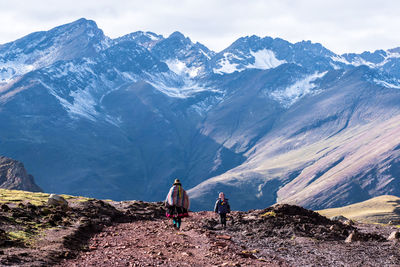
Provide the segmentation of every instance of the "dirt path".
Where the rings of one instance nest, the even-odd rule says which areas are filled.
[[[163,219],[148,221],[138,221],[130,223],[117,224],[106,228],[100,233],[94,236],[89,242],[87,251],[82,252],[76,259],[63,261],[60,266],[264,266],[268,263],[274,265],[272,262],[267,262],[262,259],[255,259],[252,254],[243,253],[244,248],[237,245],[226,230],[219,230],[213,231],[201,228],[199,222],[205,217],[209,217],[216,216],[209,212],[201,212],[197,213],[192,213],[190,217],[183,220],[183,225],[180,231],[174,229],[170,220]]]
[[[170,220],[165,219],[161,213],[152,219],[143,215],[153,215],[157,209],[146,209],[139,211],[135,208],[131,209],[130,223],[119,223],[104,228],[90,239],[85,250],[80,252],[75,259],[64,259],[59,266],[215,266],[400,266],[400,252],[397,241],[389,241],[385,238],[398,228],[391,226],[360,224],[350,225],[328,219],[312,211],[295,206],[285,205],[278,205],[266,209],[243,212],[233,211],[229,216],[228,229],[224,231],[219,224],[215,214],[211,212],[192,212],[189,218],[184,218],[182,228],[179,232],[173,228]],[[351,232],[354,237],[350,243],[344,242]]]

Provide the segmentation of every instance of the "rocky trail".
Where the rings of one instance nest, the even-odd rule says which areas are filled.
[[[36,206],[31,204],[0,205],[0,266],[7,266],[400,266],[400,234],[398,226],[333,221],[317,213],[297,206],[285,205],[277,205],[261,210],[253,210],[246,212],[235,211],[229,214],[227,229],[223,229],[218,222],[218,216],[212,212],[192,212],[188,218],[184,218],[182,227],[179,231],[173,228],[171,220],[165,219],[165,211],[161,203],[151,203],[139,201],[129,201],[119,202],[84,199],[68,199],[69,209],[51,208],[40,202]],[[395,232],[393,240],[387,238]]]
[[[299,207],[286,205],[279,205],[268,209],[245,212],[234,212],[229,216],[228,227],[225,231],[218,223],[217,216],[211,212],[194,212],[189,218],[185,218],[180,232],[174,229],[170,220],[161,217],[148,220],[139,220],[127,223],[116,224],[106,228],[91,239],[84,250],[74,259],[65,259],[60,266],[400,266],[400,249],[397,242],[385,240],[396,227],[359,224],[355,225],[347,224],[337,221],[332,221],[316,213]],[[346,238],[353,233],[353,238],[345,242]]]
[[[60,266],[263,266],[267,261],[263,259],[257,259],[250,254],[246,256],[240,253],[245,249],[233,241],[229,235],[229,230],[209,231],[199,227],[201,222],[204,217],[210,218],[215,215],[209,212],[201,212],[199,213],[192,213],[190,217],[184,219],[183,226],[179,231],[173,228],[170,220],[162,219],[140,221],[119,224],[108,227],[102,232],[95,235],[90,241],[87,247],[87,251],[82,252],[76,259],[64,261]]]

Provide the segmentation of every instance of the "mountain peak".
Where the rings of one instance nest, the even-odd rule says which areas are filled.
[[[97,26],[96,22],[92,20],[89,20],[85,18],[81,18],[77,20],[70,23],[71,24],[82,24],[95,25]]]
[[[82,18],[73,22],[56,27],[46,31],[34,32],[15,41],[0,46],[0,61],[5,62],[7,73],[0,76],[0,80],[9,81],[16,77],[24,74],[36,69],[48,66],[60,60],[68,60],[81,57],[88,57],[96,55],[100,51],[109,46],[109,38],[105,36],[102,30],[98,28],[96,22]]]
[[[186,37],[181,33],[182,32],[176,31],[171,34],[170,35],[168,38],[172,38],[183,39],[190,39]]]
[[[159,42],[165,38],[161,35],[156,34],[152,32],[146,31],[148,32],[141,31],[137,31],[132,33],[131,33],[115,39],[116,43],[127,41],[133,41],[139,45],[151,50],[155,44],[156,45]]]
[[[21,190],[25,190],[35,192],[40,192],[43,190],[35,184],[34,180],[32,175],[28,174],[24,167],[22,163],[12,159],[6,157],[0,156],[0,188]]]
[[[91,29],[99,30],[101,31],[98,27],[95,21],[91,20],[88,20],[84,18],[81,18],[77,20],[70,23],[65,24],[57,27],[49,31],[54,31],[52,30],[58,31],[78,29],[83,28],[88,30]]]
[[[137,31],[132,34],[132,36],[137,37],[141,36],[146,37],[152,40],[158,40],[163,39],[163,36],[149,31],[144,32],[142,31]]]
[[[389,49],[388,51],[392,53],[400,53],[400,47],[396,47],[396,48]]]

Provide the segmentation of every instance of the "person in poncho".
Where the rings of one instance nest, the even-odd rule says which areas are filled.
[[[189,202],[189,198],[185,190],[183,189],[179,179],[175,179],[173,185],[170,189],[165,201],[165,205],[167,209],[166,214],[167,218],[172,218],[174,227],[179,230],[181,226],[181,219],[188,216]]]

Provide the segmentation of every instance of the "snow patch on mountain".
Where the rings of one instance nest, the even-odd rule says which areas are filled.
[[[30,54],[25,54],[21,52],[17,49],[14,51],[16,54],[13,60],[6,61],[0,57],[0,81],[7,83],[11,81],[16,77],[23,75],[36,69],[49,65],[55,61],[59,53],[59,49],[55,47],[50,48],[45,50],[36,50]],[[7,56],[6,54],[2,56]]]
[[[12,78],[16,73],[16,72],[13,68],[9,67],[1,67],[1,64],[0,67],[0,83],[6,83],[10,82]]]
[[[94,121],[95,120],[98,113],[95,108],[97,104],[94,98],[90,93],[89,88],[84,88],[86,89],[79,89],[70,93],[70,95],[73,99],[72,103],[70,105],[66,106],[65,106],[71,114],[75,114],[79,116],[81,116]]]
[[[334,56],[333,57],[332,55],[331,60],[338,62],[343,63],[347,65],[352,65],[352,63],[351,63],[344,58],[344,57],[337,55]]]
[[[168,68],[178,75],[183,75],[188,76],[191,78],[197,77],[199,75],[202,68],[200,67],[187,67],[186,63],[177,59],[170,59],[165,61],[165,62],[168,66]]]
[[[29,72],[35,69],[35,65],[31,64],[26,64],[25,62],[27,61],[27,57],[20,57],[16,59],[16,60],[4,63],[0,61],[0,81],[3,82],[7,83],[13,80],[15,77],[20,76]]]
[[[250,53],[254,58],[255,61],[254,64],[247,65],[246,68],[250,68],[263,69],[263,70],[277,67],[282,64],[287,63],[287,61],[277,59],[274,52],[272,50],[264,49],[263,50],[259,50],[256,52],[250,51]]]
[[[359,56],[355,57],[353,60],[349,61],[343,57],[338,55],[330,57],[332,60],[338,62],[343,63],[347,65],[352,65],[356,67],[364,65],[367,66],[371,68],[377,68],[375,67],[381,66],[381,64],[377,64],[370,62],[366,61],[366,60]]]
[[[322,78],[328,71],[320,73],[315,73],[295,82],[295,83],[287,87],[282,90],[277,90],[271,93],[270,92],[270,97],[280,103],[286,108],[288,108],[300,99],[305,96],[309,94],[315,94],[319,91],[314,89],[318,86],[315,83],[316,80]]]
[[[144,32],[144,36],[148,37],[149,38],[153,41],[158,41],[162,38],[154,33],[150,32],[146,32],[145,34]]]
[[[216,105],[222,101],[223,101],[224,95],[219,91],[217,92],[220,93],[221,94],[214,95],[207,98],[195,104],[191,105],[191,109],[192,109],[201,116],[203,116],[204,117],[207,113],[209,111]],[[216,92],[218,91],[215,90],[213,91]]]
[[[382,64],[377,64],[369,62],[360,57],[358,57],[350,63],[352,64],[352,65],[357,67],[363,65],[367,66],[371,68],[375,68],[381,65]]]
[[[97,75],[93,72],[92,67],[92,66],[96,63],[89,60],[86,60],[86,61],[80,64],[75,64],[72,62],[68,62],[62,65],[57,68],[48,68],[47,71],[52,74],[52,76],[59,79],[59,78],[66,77],[72,74],[73,74],[80,80],[78,81],[83,81],[83,79],[87,79],[88,74],[90,74],[93,78]]]
[[[400,89],[400,82],[399,80],[395,81],[388,82],[383,80],[376,79],[372,80],[377,84],[383,86],[387,88]],[[396,83],[393,83],[394,82]]]
[[[79,89],[75,91],[70,92],[69,96],[73,100],[68,100],[59,95],[54,88],[46,84],[42,81],[38,81],[41,85],[47,89],[60,103],[69,114],[71,118],[76,118],[83,117],[93,121],[95,121],[98,114],[95,108],[97,104],[94,98],[90,93],[89,88]]]
[[[219,68],[214,68],[213,71],[214,73],[219,74],[228,74],[232,73],[236,71],[240,71],[238,68],[238,64],[230,62],[234,59],[239,59],[240,61],[240,58],[235,55],[231,53],[224,53],[223,56],[223,58],[218,62]]]
[[[219,90],[212,88],[210,88],[204,87],[196,83],[188,83],[184,85],[181,87],[174,87],[168,86],[164,84],[158,83],[153,83],[149,83],[158,90],[167,95],[171,97],[180,98],[187,98],[195,94],[205,91],[216,92],[220,92]]]
[[[211,56],[205,52],[201,49],[199,51],[209,60],[211,60]],[[210,53],[211,55],[213,54],[211,53]]]
[[[400,53],[388,51],[384,51],[382,55],[383,59],[383,60],[377,63],[371,62],[363,58],[362,55],[358,55],[354,57],[351,61],[349,61],[345,58],[342,56],[336,55],[330,58],[334,61],[346,64],[347,65],[352,65],[356,67],[363,65],[367,66],[371,68],[379,68],[383,66],[392,60],[398,58],[400,58]]]
[[[188,77],[184,78],[177,76],[174,72],[173,75],[149,75],[146,81],[159,91],[171,97],[178,98],[187,98],[192,96],[195,94],[206,91],[210,92],[221,93],[221,91],[203,84],[201,85],[194,80],[188,78]]]
[[[264,70],[273,68],[277,67],[282,64],[287,63],[287,61],[277,59],[275,53],[271,50],[265,49],[254,51],[250,50],[249,53],[243,53],[243,51],[237,51],[235,52],[241,55],[237,55],[229,52],[224,53],[222,58],[218,61],[217,65],[220,67],[212,69],[215,74],[228,74],[232,73],[236,71],[240,72],[246,69],[260,69]],[[254,63],[246,64],[249,60],[254,60]]]
[[[396,52],[386,51],[387,57],[384,59],[399,58],[400,58],[400,53]]]
[[[383,61],[377,64],[375,64],[375,67],[380,67],[385,65],[393,59],[400,58],[400,53],[395,52],[385,51],[386,55]]]

